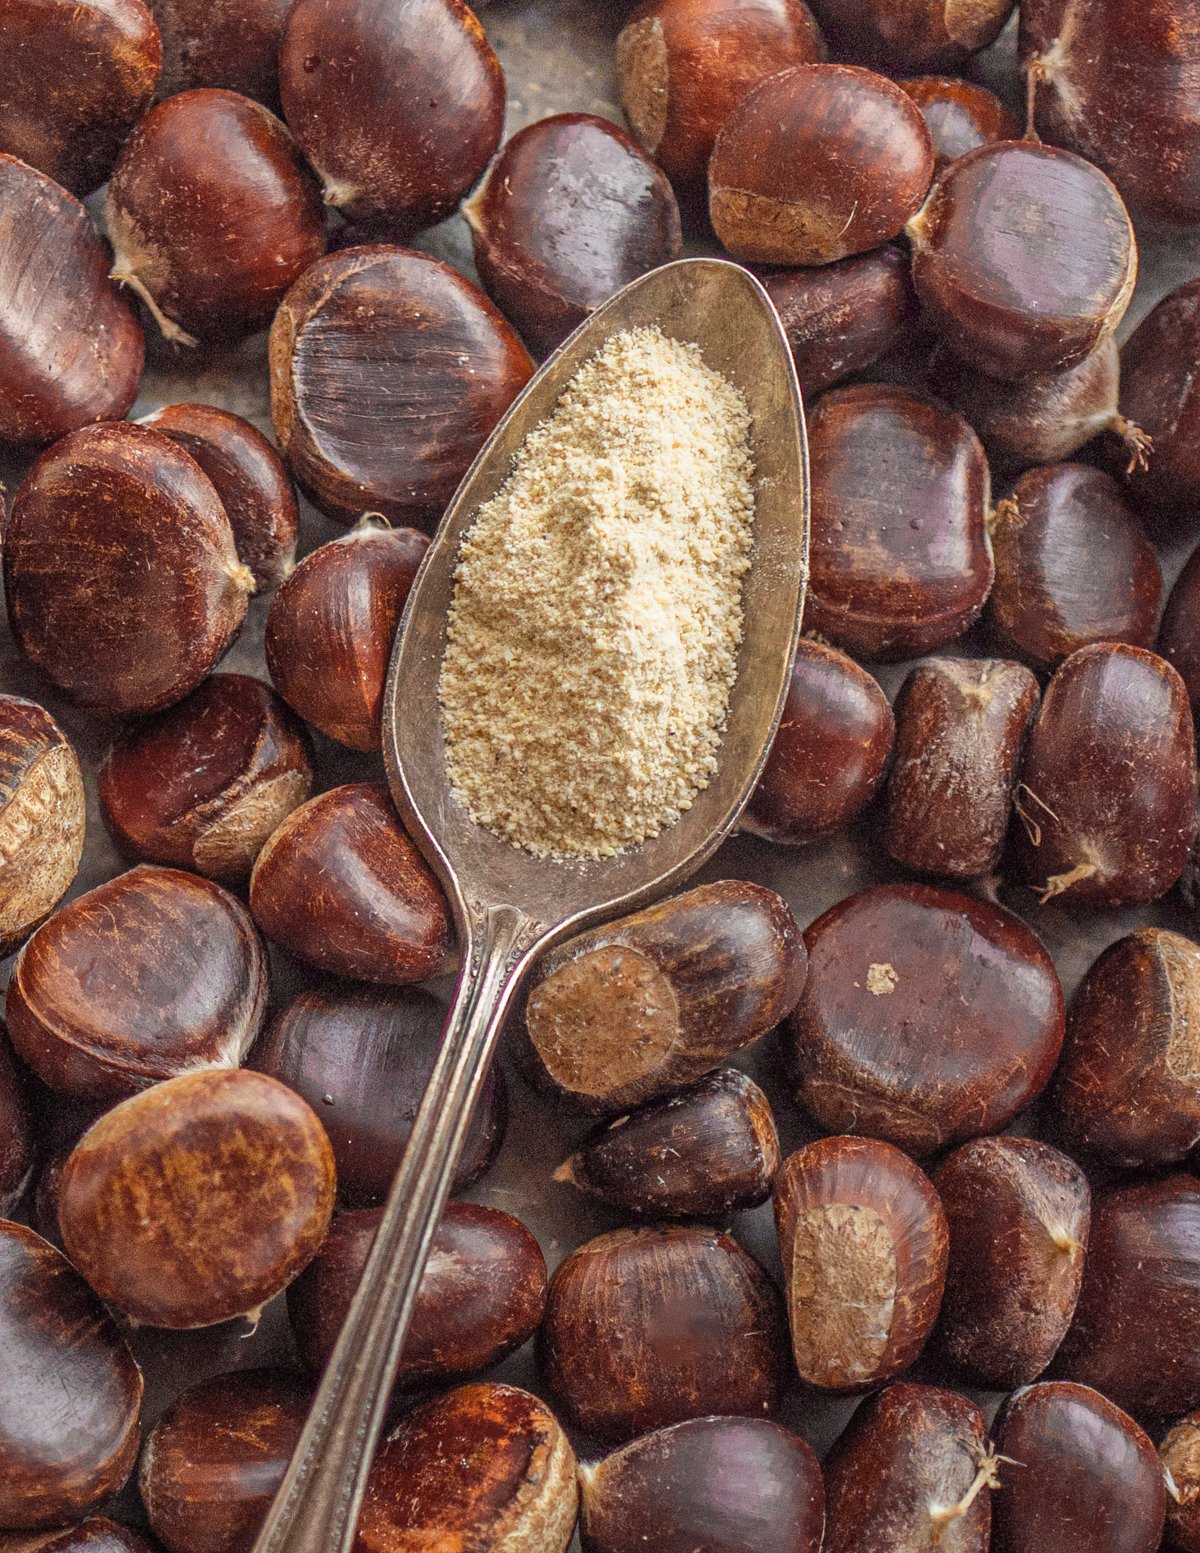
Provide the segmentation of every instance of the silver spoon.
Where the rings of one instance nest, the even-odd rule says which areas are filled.
[[[804,596],[808,557],[808,468],[801,400],[787,342],[766,292],[746,270],[724,260],[688,259],[657,269],[629,285],[596,312],[549,358],[485,444],[447,511],[413,588],[392,658],[384,709],[384,752],[394,799],[407,827],[445,887],[456,923],[462,967],[443,1042],[361,1281],[289,1467],[253,1553],[345,1553],[352,1543],[366,1479],[433,1235],[504,1020],[531,962],[546,946],[597,919],[640,907],[686,879],[728,836],[761,771],[786,696]],[[540,859],[507,844],[472,822],[450,793],[437,692],[457,550],[479,507],[498,491],[527,432],[547,417],[569,380],[611,335],[647,324],[699,347],[704,360],[743,391],[751,411],[757,499],[752,565],[744,583],[745,632],[716,776],[687,812],[662,834],[610,859],[586,862]]]

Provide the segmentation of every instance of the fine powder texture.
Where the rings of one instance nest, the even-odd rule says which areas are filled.
[[[534,854],[586,858],[610,856],[662,831],[686,810],[714,773],[742,634],[741,581],[750,564],[754,505],[749,412],[744,398],[724,377],[705,366],[696,347],[667,338],[655,328],[616,334],[571,380],[548,419],[527,436],[499,493],[481,508],[460,550],[440,685],[451,784],[475,821]]]

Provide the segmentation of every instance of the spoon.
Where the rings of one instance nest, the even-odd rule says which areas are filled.
[[[800,394],[786,338],[768,295],[748,271],[725,260],[685,259],[657,269],[630,284],[590,316],[543,365],[484,445],[451,503],[415,582],[393,652],[383,712],[384,753],[394,800],[409,832],[441,880],[455,920],[462,968],[443,1041],[359,1286],[284,1479],[253,1553],[345,1553],[352,1543],[368,1471],[433,1236],[498,1037],[525,974],[541,950],[599,918],[629,911],[664,894],[702,864],[730,833],[761,772],[784,703],[797,640],[808,565],[808,467]],[[704,361],[741,389],[750,407],[756,502],[752,564],[743,584],[744,634],[715,776],[686,813],[659,835],[611,858],[586,861],[536,857],[505,842],[471,821],[450,791],[437,692],[458,549],[479,508],[498,491],[526,434],[547,417],[573,375],[614,333],[654,324],[668,337],[698,345]]]

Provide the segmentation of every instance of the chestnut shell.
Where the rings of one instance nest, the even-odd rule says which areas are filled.
[[[1137,502],[1149,510],[1172,532],[1185,528],[1200,497],[1200,389],[1194,368],[1200,348],[1200,280],[1200,276],[1176,288],[1156,305],[1125,342],[1120,355],[1120,413],[1152,439],[1144,464],[1132,468],[1128,477]]]
[[[920,108],[934,145],[936,171],[981,145],[1019,138],[1020,130],[1015,120],[995,94],[977,83],[950,76],[928,75],[899,80],[898,84]]]
[[[857,58],[875,60],[888,69],[950,67],[962,65],[973,54],[989,46],[998,37],[1013,9],[1012,0],[814,0],[814,9],[836,45]]]
[[[1187,690],[1194,714],[1200,705],[1200,546],[1191,554],[1176,581],[1167,600],[1160,627],[1157,650],[1179,673]]]
[[[4,1028],[0,1023],[0,1219],[9,1217],[24,1194],[35,1160],[34,1118],[31,1109],[29,1088],[15,1061]]]
[[[197,87],[224,87],[256,99],[277,112],[279,107],[278,50],[290,0],[148,0],[162,37],[163,67],[158,91],[163,98]]]

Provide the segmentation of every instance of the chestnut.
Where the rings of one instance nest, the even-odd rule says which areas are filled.
[[[350,748],[372,752],[380,749],[382,701],[393,640],[411,587],[429,542],[425,536],[410,528],[393,529],[379,515],[367,514],[345,535],[310,552],[279,589],[268,614],[264,644],[268,670],[279,693],[310,725]]]
[[[435,1549],[469,1549],[477,1553],[565,1553],[574,1531],[578,1504],[575,1457],[568,1439],[549,1408],[535,1396],[517,1388],[496,1384],[474,1384],[459,1388],[411,1413],[386,1440],[372,1466],[353,1550],[362,1553],[431,1553]]]
[[[1195,715],[1200,703],[1200,586],[1200,545],[1189,557],[1168,597],[1159,632],[1157,650],[1179,673],[1185,685]]]
[[[308,1416],[309,1390],[300,1379],[285,1372],[262,1369],[222,1374],[190,1386],[175,1398],[147,1436],[139,1468],[138,1484],[150,1527],[169,1553],[249,1553]]]
[[[74,749],[51,715],[36,703],[17,696],[0,694],[0,958],[12,953],[60,902],[76,876],[83,850],[86,824],[85,799],[81,768]]]
[[[883,1138],[919,1156],[1002,1128],[1047,1085],[1064,1037],[1064,1001],[1054,962],[1038,938],[1014,914],[980,900],[919,883],[880,885],[847,897],[808,927],[809,975],[800,999],[785,1027],[798,1098],[823,1128]]]
[[[998,1485],[997,1462],[987,1443],[983,1415],[973,1403],[951,1391],[926,1385],[894,1384],[862,1404],[826,1459],[826,1536],[822,1553],[866,1553],[867,1549],[890,1553],[988,1553],[991,1510],[989,1491]]]
[[[287,123],[324,185],[324,199],[353,221],[411,232],[443,219],[477,180],[500,142],[505,106],[505,83],[500,64],[473,12],[460,0],[297,0],[288,13],[279,52],[280,91]]]
[[[462,211],[471,229],[475,262],[485,289],[535,352],[543,354],[553,349],[599,305],[639,275],[680,256],[681,232],[679,208],[667,177],[620,128],[592,114],[567,113],[536,121],[509,140]]]
[[[195,1067],[236,1067],[257,1034],[266,1006],[267,978],[263,949],[245,907],[217,884],[180,871],[140,866],[105,883],[68,903],[34,935],[15,962],[7,994],[6,1017],[14,1047],[38,1075],[55,1090],[87,1098],[118,1098]]]
[[[1074,1313],[1083,1274],[1090,1217],[1090,1192],[1086,1177],[1075,1162],[1050,1145],[1027,1138],[1003,1136],[971,1140],[942,1159],[932,1178],[949,1223],[949,1260],[938,1333],[941,1349],[974,1384],[1005,1391],[1029,1383],[1046,1369],[1063,1338]]]
[[[149,0],[162,37],[163,66],[159,89],[161,97],[169,97],[196,87],[224,87],[256,99],[275,111],[279,106],[278,51],[289,0]]]
[[[899,80],[898,84],[920,108],[933,142],[935,157],[935,172],[939,172],[949,163],[982,145],[1019,138],[1020,129],[1013,117],[995,94],[982,85],[953,76],[927,75]]]
[[[1040,694],[1034,675],[1019,664],[993,659],[933,658],[913,669],[897,698],[897,750],[886,792],[884,841],[890,856],[911,869],[962,879],[986,877],[997,869],[1005,843],[1022,752]]]
[[[757,1206],[767,1199],[780,1161],[779,1142],[770,1103],[763,1091],[743,1072],[723,1067],[686,1089],[617,1118],[597,1130],[554,1176],[633,1214],[720,1219],[733,1210]]]
[[[215,488],[191,457],[158,432],[123,421],[82,428],[61,439],[34,463],[18,488],[4,536],[3,571],[10,622],[21,649],[55,684],[88,710],[127,714],[155,712],[181,699],[204,678],[241,629],[254,579],[237,558],[232,531]]]
[[[699,886],[627,917],[587,931],[550,950],[537,963],[526,995],[523,1024],[539,1079],[577,1110],[618,1113],[692,1082],[773,1028],[793,1008],[805,980],[806,959],[802,935],[789,907],[779,895],[757,884],[728,880]]]
[[[780,1293],[763,1269],[729,1235],[697,1225],[616,1230],[587,1242],[562,1261],[551,1279],[546,1314],[539,1338],[547,1382],[573,1425],[600,1440],[619,1443],[664,1425],[711,1414],[762,1416],[778,1405],[784,1380],[786,1331]]]
[[[695,1553],[700,1547],[726,1553],[819,1553],[824,1522],[824,1492],[820,1466],[810,1446],[801,1438],[764,1419],[712,1417],[684,1421],[643,1436],[594,1464],[580,1465],[581,1537],[584,1553],[644,1553],[649,1545],[659,1553]]]
[[[1162,1470],[1152,1442],[1135,1421],[1090,1387],[1050,1381],[1020,1390],[1008,1400],[996,1422],[996,1441],[1001,1460],[1000,1485],[993,1502],[993,1548],[1000,1553],[1096,1553],[1157,1553],[1163,1529],[1166,1497]]]
[[[934,169],[933,143],[918,106],[898,87],[884,77],[858,67],[822,63],[793,66],[767,78],[734,107],[717,134],[708,169],[709,215],[718,239],[737,258],[766,263],[820,265],[872,249],[901,233],[927,195]]]
[[[957,66],[965,63],[969,56],[989,46],[998,37],[1014,7],[1010,0],[881,0],[814,0],[814,9],[837,47],[857,57],[876,59],[890,69]]]
[[[941,1302],[947,1264],[947,1220],[929,1178],[907,1156],[885,1142],[851,1137],[828,1137],[800,1149],[786,1160],[775,1181],[774,1208],[785,1274],[793,1356],[802,1381],[829,1391],[852,1392],[881,1384],[907,1368],[920,1353],[932,1329]]]
[[[810,416],[808,428],[812,493],[811,572],[803,625],[856,656],[869,659],[905,658],[932,650],[961,634],[979,616],[992,583],[993,563],[985,522],[990,493],[988,465],[980,442],[963,418],[923,394],[890,384],[856,384],[824,394]]]
[[[1097,907],[1146,903],[1164,894],[1182,875],[1196,832],[1196,769],[1192,718],[1185,686],[1176,671],[1164,660],[1134,645],[1100,643],[1078,649],[1059,666],[1049,684],[1027,746],[1018,793],[1022,825],[1015,829],[1018,864],[1026,879],[1035,883],[1045,901],[1069,892],[1073,902]]]
[[[234,91],[199,87],[166,99],[142,119],[122,150],[108,187],[104,220],[115,252],[113,278],[128,285],[145,303],[167,339],[178,344],[234,338],[265,326],[289,286],[325,250],[325,217],[318,188],[283,124],[263,105]]]
[[[334,1152],[341,1196],[351,1203],[377,1203],[387,1195],[407,1145],[416,1114],[441,1045],[445,1016],[443,1004],[422,989],[328,985],[301,992],[279,1013],[253,1051],[251,1065],[288,1085],[307,1100],[322,1120]],[[454,1176],[454,1189],[461,1190],[478,1178],[493,1161],[503,1139],[507,1115],[506,1092],[501,1068],[493,1066],[485,1081]]]
[[[617,92],[634,137],[674,183],[688,191],[703,183],[716,135],[728,116],[750,90],[781,69],[825,60],[826,50],[820,30],[804,0],[758,0],[734,7],[712,0],[644,0],[629,15],[616,41]]]
[[[537,1241],[520,1221],[503,1212],[481,1205],[453,1202],[447,1206],[436,1229],[396,1380],[398,1390],[407,1391],[449,1384],[491,1367],[527,1342],[538,1327],[546,1305],[547,1269]],[[297,1347],[309,1369],[318,1375],[329,1359],[362,1274],[383,1209],[361,1209],[337,1215],[317,1256],[287,1292],[288,1311]]]
[[[1166,1547],[1184,1553],[1196,1553],[1200,1548],[1200,1416],[1193,1412],[1176,1423],[1160,1442],[1158,1449],[1167,1484],[1166,1529]]]
[[[777,310],[787,336],[802,393],[808,399],[845,378],[870,368],[876,361],[904,344],[917,315],[909,277],[908,257],[896,246],[886,245],[867,253],[852,256],[818,269],[784,269],[766,275],[762,282]]]
[[[1200,431],[1200,386],[1196,383],[1195,364],[1200,351],[1200,279],[1186,281],[1160,301],[1132,333],[1120,351],[1120,414],[1140,427],[1152,444],[1147,458],[1128,473],[1135,499],[1172,530],[1183,529],[1200,498],[1200,455],[1196,452]]]
[[[148,1540],[138,1532],[103,1517],[95,1516],[65,1529],[40,1533],[32,1539],[20,1537],[13,1544],[0,1532],[0,1549],[5,1553],[157,1553]]]
[[[384,784],[356,783],[335,788],[296,808],[263,845],[250,878],[250,911],[264,932],[308,964],[334,975],[391,985],[423,980],[449,967],[450,926],[446,901],[434,876],[398,820]]]
[[[294,565],[299,515],[295,492],[279,455],[267,438],[251,423],[223,409],[204,404],[180,403],[167,405],[140,419],[140,423],[163,433],[192,456],[216,488],[232,528],[238,557],[253,575],[258,592],[275,588],[289,575]]]
[[[1115,187],[1096,167],[1069,152],[1019,140],[981,146],[946,166],[922,209],[905,228],[913,245],[913,279],[918,298],[944,341],[979,370],[1006,381],[1056,372],[1080,362],[1112,334],[1126,311],[1137,276],[1137,245],[1129,215]]]
[[[0,1024],[0,1219],[7,1217],[16,1207],[23,1196],[35,1164],[34,1120],[31,1113],[30,1096],[23,1074],[18,1068],[2,1024]]]
[[[0,1385],[5,1401],[0,1413],[0,1526],[19,1530],[58,1526],[88,1512],[120,1489],[133,1466],[139,1446],[138,1423],[143,1386],[141,1373],[113,1320],[66,1258],[27,1227],[0,1220]]]
[[[369,507],[396,523],[433,527],[483,442],[533,373],[533,363],[516,333],[489,300],[464,277],[427,255],[378,244],[343,250],[310,267],[281,303],[270,332],[271,403],[276,435],[291,472],[325,514],[349,523]],[[398,15],[414,7],[386,2]]]
[[[45,444],[90,422],[123,417],[137,394],[144,358],[144,336],[132,310],[110,285],[108,252],[83,205],[50,179],[16,158],[0,153],[0,333],[5,341],[5,393],[0,398],[0,443]]]
[[[0,149],[38,169],[81,198],[107,180],[123,141],[152,98],[162,65],[162,44],[154,17],[140,0],[6,0],[0,7],[0,31],[9,63],[0,95]]]

